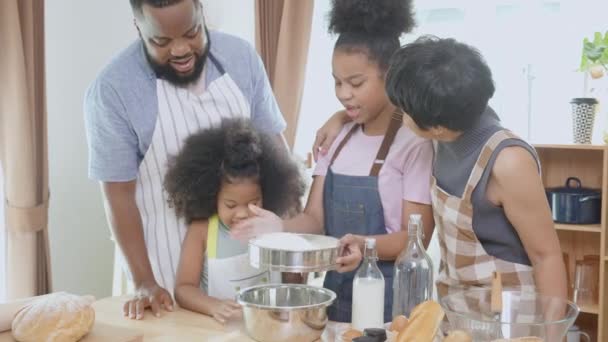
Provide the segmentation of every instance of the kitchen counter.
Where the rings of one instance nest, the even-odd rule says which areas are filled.
[[[247,337],[242,321],[229,323],[224,326],[218,323],[212,317],[177,308],[172,312],[163,311],[159,318],[153,316],[151,312],[146,310],[144,320],[131,320],[122,316],[122,308],[126,298],[116,297],[99,300],[93,304],[96,314],[96,323],[100,322],[109,325],[123,327],[143,334],[144,341],[207,341],[212,342],[255,341]]]
[[[161,317],[154,317],[150,311],[146,311],[144,320],[131,320],[122,316],[122,308],[125,298],[121,297],[112,297],[96,301],[93,305],[96,316],[95,324],[90,334],[83,338],[81,342],[100,342],[104,341],[121,342],[133,342],[146,341],[159,342],[192,341],[225,342],[256,342],[246,335],[242,320],[235,321],[222,325],[216,322],[213,318],[182,309],[177,309],[172,312],[163,311]],[[338,325],[330,322],[325,332],[323,341],[335,341],[331,336],[336,329],[344,329],[342,324]],[[0,333],[0,342],[13,342],[10,332]]]

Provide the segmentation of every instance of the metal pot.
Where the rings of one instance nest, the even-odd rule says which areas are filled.
[[[546,189],[546,192],[552,212],[553,220],[558,223],[573,224],[599,224],[601,221],[601,191],[597,189],[583,188],[580,180],[575,177],[569,177],[566,182],[564,187],[559,187]]]
[[[336,294],[330,290],[312,286],[293,284],[271,284],[269,285],[259,285],[241,290],[238,295],[237,302],[242,305],[244,321],[248,335],[257,341],[264,342],[280,342],[284,341],[297,342],[310,342],[318,340],[321,336],[326,326],[328,320],[326,311],[328,306],[335,300]]]

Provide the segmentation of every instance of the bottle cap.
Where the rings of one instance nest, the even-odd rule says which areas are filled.
[[[374,337],[376,338],[378,342],[382,342],[386,341],[387,337],[386,331],[385,329],[377,328],[369,328],[364,330],[364,335],[367,336]]]
[[[365,244],[366,248],[372,249],[375,248],[376,244],[376,240],[373,238],[366,238],[365,240]]]

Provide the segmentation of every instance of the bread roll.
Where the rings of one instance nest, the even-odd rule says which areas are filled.
[[[434,301],[426,301],[416,306],[412,311],[406,326],[397,336],[396,342],[431,342],[435,338],[445,314],[440,305]]]
[[[454,330],[449,333],[447,337],[442,341],[445,342],[471,342],[473,341],[471,336],[466,332],[461,330]]]
[[[16,315],[12,323],[12,333],[14,338],[20,342],[72,342],[77,341],[89,332],[93,325],[95,318],[95,314],[91,305],[94,299],[93,297],[83,297],[70,294],[63,292],[55,293],[35,301],[22,308]]]
[[[399,315],[394,317],[391,323],[389,331],[399,332],[405,328],[408,322],[408,318],[403,315]]]
[[[363,336],[363,334],[361,331],[354,329],[351,328],[342,334],[342,341],[345,342],[352,342],[353,339],[359,337]]]

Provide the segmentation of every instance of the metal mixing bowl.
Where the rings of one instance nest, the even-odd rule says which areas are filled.
[[[248,335],[259,342],[311,342],[320,338],[328,321],[326,311],[327,307],[335,300],[336,294],[330,290],[312,286],[293,284],[271,284],[269,285],[260,285],[240,290],[237,299],[238,303],[242,305],[244,321]]]

